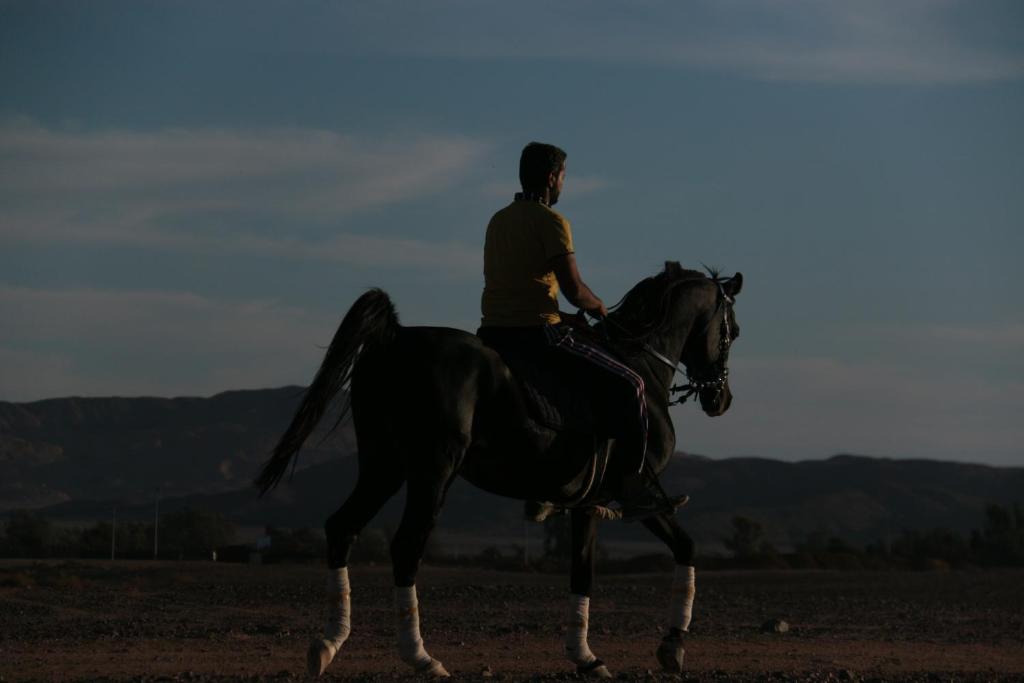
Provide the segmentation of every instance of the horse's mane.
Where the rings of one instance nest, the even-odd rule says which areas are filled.
[[[621,300],[613,306],[609,316],[612,336],[617,344],[641,344],[663,329],[668,321],[670,296],[676,288],[685,284],[700,281],[719,278],[718,270],[708,268],[708,275],[699,271],[683,268],[677,261],[666,261],[664,270],[656,275],[644,279],[631,288]]]

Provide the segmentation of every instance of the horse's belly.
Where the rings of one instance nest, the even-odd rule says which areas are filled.
[[[595,445],[592,436],[578,435],[574,437],[559,437],[553,446],[540,453],[534,448],[525,447],[520,450],[510,447],[509,442],[474,442],[467,452],[460,475],[479,488],[501,496],[526,500],[543,500],[555,502],[567,502],[575,499],[594,486],[596,476],[601,469],[595,461]]]

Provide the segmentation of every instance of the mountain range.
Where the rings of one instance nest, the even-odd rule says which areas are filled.
[[[274,446],[297,407],[304,388],[292,386],[275,389],[225,392],[209,398],[60,398],[27,403],[0,402],[0,509],[37,508],[64,502],[86,500],[118,500],[128,504],[164,497],[223,492],[246,486]],[[354,435],[348,422],[328,437],[331,413],[311,439],[300,460],[304,467],[354,452]]]
[[[82,522],[106,518],[115,504],[122,518],[149,519],[158,496],[162,512],[192,506],[221,512],[242,526],[318,527],[344,500],[357,475],[354,438],[350,422],[328,435],[331,416],[302,452],[294,475],[266,498],[258,498],[250,482],[295,411],[303,390],[298,386],[278,389],[228,392],[208,398],[66,398],[27,403],[0,403],[0,509],[34,508],[51,517]],[[745,516],[761,524],[768,540],[785,549],[814,534],[826,534],[861,543],[892,537],[908,529],[950,528],[964,533],[982,525],[985,505],[1024,502],[1024,468],[923,460],[906,460],[840,455],[821,460],[789,462],[750,457],[718,459],[677,452],[661,481],[669,492],[688,492],[692,502],[678,513],[681,522],[703,547],[720,547],[734,516]],[[451,489],[438,527],[443,539],[470,547],[519,539],[528,531],[521,519],[522,503],[489,495],[459,480]],[[650,541],[645,531],[633,525],[607,523],[602,529],[603,538],[624,543]],[[383,509],[371,526],[395,529],[401,512],[401,493]]]

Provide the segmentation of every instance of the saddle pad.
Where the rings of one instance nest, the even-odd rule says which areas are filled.
[[[586,389],[586,384],[574,377],[569,367],[560,367],[553,359],[552,354],[534,354],[505,350],[502,357],[519,386],[530,417],[545,427],[558,431],[569,431],[593,434],[595,426],[593,398]]]

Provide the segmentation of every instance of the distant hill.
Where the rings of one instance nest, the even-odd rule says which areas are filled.
[[[91,499],[133,501],[152,500],[159,488],[163,497],[218,492],[244,487],[267,456],[299,404],[303,388],[294,386],[267,390],[225,392],[209,398],[61,398],[28,403],[0,403],[0,509],[41,507],[61,502]],[[313,436],[299,463],[305,467],[353,450],[354,441],[350,426],[344,425],[322,445],[323,432]]]
[[[859,543],[894,537],[906,529],[950,528],[966,533],[982,525],[985,504],[992,502],[1003,504],[1024,500],[1024,468],[1000,468],[932,461],[903,461],[839,455],[828,460],[791,463],[751,458],[714,459],[678,454],[663,479],[667,490],[690,493],[692,502],[678,513],[681,523],[705,550],[718,551],[735,515],[747,516],[763,525],[767,539],[786,550],[813,533],[823,533]],[[224,513],[241,525],[321,528],[325,519],[343,503],[355,481],[357,470],[355,458],[340,458],[299,471],[264,500],[251,487],[224,493],[188,496],[162,501],[161,510],[169,511],[194,506]],[[460,480],[451,488],[438,526],[442,536],[470,547],[518,542],[524,532],[521,502],[489,495]],[[71,502],[45,509],[47,515],[69,519],[102,519],[110,514],[110,503]],[[605,541],[618,543],[654,541],[640,525],[605,523],[600,534]],[[404,494],[400,491],[369,526],[394,530],[401,516]],[[152,513],[152,503],[118,510],[126,518],[148,519]]]
[[[263,500],[249,484],[296,409],[302,388],[287,387],[273,390],[227,392],[210,398],[58,399],[22,404],[0,403],[0,510],[33,506],[56,518],[84,521],[107,518],[115,501],[123,518],[150,519],[159,486],[163,512],[194,505],[222,512],[244,526],[318,527],[344,501],[356,478],[353,432],[347,423],[325,441],[326,424],[302,453],[294,476]],[[842,455],[823,460],[791,463],[757,458],[714,459],[678,453],[663,478],[666,490],[691,494],[691,503],[679,513],[679,519],[705,549],[719,548],[734,516],[743,515],[761,523],[769,540],[784,549],[818,531],[861,543],[894,536],[906,529],[951,528],[965,533],[982,525],[985,504],[1024,502],[1024,469],[922,460],[899,460]],[[493,497],[459,481],[452,487],[439,525],[444,537],[507,543],[523,536],[522,502]],[[646,541],[652,538],[638,525],[604,524],[601,537],[614,541]],[[399,493],[370,526],[396,528],[404,496]]]
[[[664,480],[667,489],[688,492],[693,500],[681,514],[694,535],[707,541],[720,541],[734,516],[746,516],[761,523],[768,539],[781,546],[789,546],[818,531],[861,543],[892,537],[908,529],[948,528],[966,533],[982,525],[985,505],[1024,502],[1024,469],[927,460],[903,460],[841,455],[827,459],[792,463],[756,458],[718,460],[696,457],[681,457],[671,465]]]

